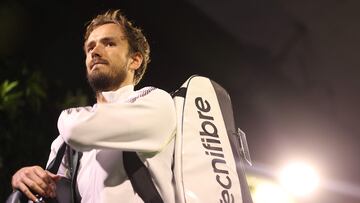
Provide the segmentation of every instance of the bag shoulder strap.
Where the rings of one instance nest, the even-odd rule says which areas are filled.
[[[181,97],[185,98],[187,90],[187,88],[185,87],[181,87],[175,91],[170,93],[170,94],[173,98],[176,97]]]
[[[125,170],[134,189],[139,195],[143,200],[146,203],[163,203],[163,201],[153,182],[150,174],[147,168],[140,159],[136,153],[137,152],[123,152],[123,161]]]
[[[135,152],[123,152],[124,167],[126,172],[134,189],[144,201],[146,203],[164,203],[152,180],[149,172],[147,168],[143,163]],[[76,178],[78,170],[79,161],[82,155],[82,152],[77,152],[69,147],[65,142],[60,147],[57,154],[55,158],[49,165],[47,168],[51,173],[57,173],[65,153],[68,155],[69,168],[71,176],[71,180],[72,202],[78,202],[81,198],[76,187]]]

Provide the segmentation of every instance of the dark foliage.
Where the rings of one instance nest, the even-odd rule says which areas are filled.
[[[2,71],[0,78],[0,182],[4,185],[0,191],[0,202],[4,202],[6,197],[11,193],[11,176],[21,167],[32,165],[39,165],[45,167],[52,140],[57,136],[56,123],[58,114],[63,108],[75,105],[83,105],[87,103],[87,99],[79,89],[75,94],[69,91],[55,91],[62,88],[62,84],[57,82],[56,84],[47,80],[39,69],[23,62],[19,63],[9,59],[0,61],[0,68]],[[56,92],[63,93],[56,96],[47,94],[49,89]]]

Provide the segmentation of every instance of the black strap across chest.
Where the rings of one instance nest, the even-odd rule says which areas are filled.
[[[163,201],[160,195],[155,186],[148,169],[143,163],[138,156],[136,152],[123,152],[123,161],[125,170],[134,189],[139,195],[143,200],[146,203],[163,203]]]
[[[135,192],[142,198],[145,203],[163,203],[161,196],[157,190],[151,177],[151,175],[147,167],[143,163],[138,156],[136,152],[123,152],[123,162],[125,170],[133,187]],[[68,159],[68,163],[70,172],[71,180],[71,194],[70,194],[72,203],[76,203],[81,201],[81,197],[78,190],[76,182],[76,178],[78,173],[79,163],[82,156],[82,152],[77,152],[69,147],[65,142],[60,147],[57,154],[55,158],[49,165],[47,169],[51,172],[56,174],[60,166],[62,160],[66,152]]]

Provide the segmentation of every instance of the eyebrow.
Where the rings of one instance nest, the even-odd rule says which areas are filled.
[[[111,42],[116,41],[116,38],[114,37],[103,37],[105,38],[101,38],[99,41],[102,43],[107,42]],[[85,43],[83,48],[85,52],[86,53],[87,53],[87,49],[90,45],[91,44],[92,44],[96,41],[92,40],[94,41],[90,41]],[[120,38],[123,39],[123,37]]]

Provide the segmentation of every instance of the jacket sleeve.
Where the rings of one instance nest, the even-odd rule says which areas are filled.
[[[142,152],[159,152],[174,136],[176,125],[176,116],[174,103],[170,95],[166,92],[160,89],[156,89],[145,96],[136,97],[135,101],[115,103],[105,103],[97,104],[97,107],[89,110],[89,108],[78,108],[70,112],[65,110],[61,114],[58,121],[58,128],[61,136],[70,146],[79,151],[87,151],[93,149],[117,149]]]

